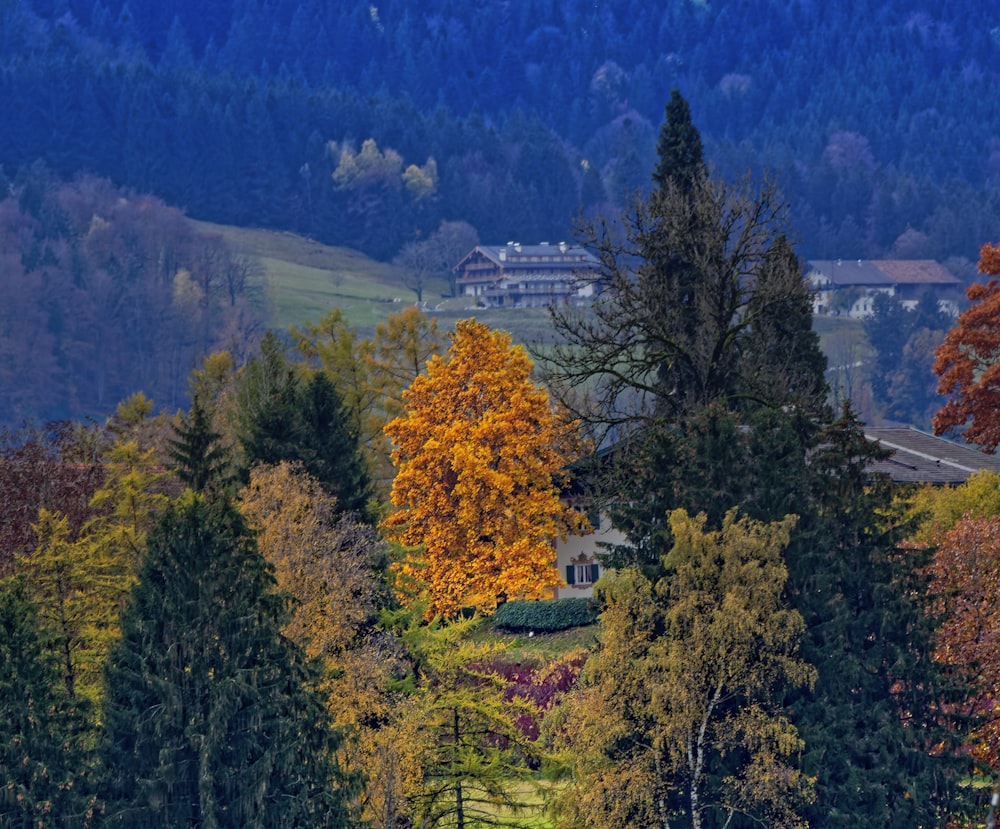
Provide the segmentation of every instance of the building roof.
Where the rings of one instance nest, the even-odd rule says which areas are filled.
[[[962,284],[961,280],[956,277],[936,261],[932,260],[877,260],[874,264],[897,284],[958,285]]]
[[[889,286],[893,284],[888,275],[876,267],[868,260],[812,260],[807,263],[809,276],[819,277],[837,287],[880,285]]]
[[[509,241],[506,245],[479,245],[469,252],[454,266],[453,271],[461,273],[467,262],[478,254],[490,260],[500,268],[509,267],[530,267],[540,270],[595,270],[599,262],[594,255],[584,248],[563,242],[552,244],[545,242],[533,245],[526,245]]]
[[[961,281],[940,264],[933,260],[860,260],[811,260],[807,263],[810,276],[814,275],[829,281],[834,287],[916,285],[961,286]]]
[[[893,455],[888,459],[873,465],[869,471],[888,474],[893,481],[900,483],[962,484],[976,471],[986,470],[1000,474],[1000,457],[989,455],[972,447],[961,445],[910,427],[866,427],[864,431],[868,439],[878,441],[884,448],[893,450]]]

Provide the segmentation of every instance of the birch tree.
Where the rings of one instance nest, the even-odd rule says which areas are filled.
[[[785,607],[781,596],[788,575],[781,556],[796,518],[765,524],[741,516],[729,511],[720,530],[707,531],[706,518],[676,511],[669,518],[675,544],[664,560],[667,576],[654,585],[633,568],[611,577],[604,588],[599,649],[585,668],[585,685],[559,730],[563,747],[573,757],[571,785],[556,804],[561,826],[597,827],[642,826],[707,828],[761,825],[791,829],[807,825],[797,810],[811,799],[812,781],[797,768],[794,758],[803,746],[794,726],[778,704],[784,689],[811,685],[816,672],[797,656],[798,643],[805,628],[800,614]]]

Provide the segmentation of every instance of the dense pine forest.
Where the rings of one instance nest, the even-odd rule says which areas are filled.
[[[213,221],[293,229],[388,259],[406,242],[433,232],[442,220],[467,220],[485,241],[566,238],[578,209],[622,204],[634,188],[648,188],[657,127],[672,86],[688,97],[714,167],[726,177],[772,170],[792,203],[801,255],[824,258],[893,255],[973,260],[1000,215],[994,189],[1000,170],[1000,146],[995,135],[995,65],[1000,49],[1000,20],[991,4],[964,1],[947,7],[907,0],[883,4],[758,1],[641,3],[631,0],[452,3],[447,0],[388,0],[375,4],[234,0],[133,4],[114,0],[6,0],[0,7],[0,161],[9,176],[40,158],[62,176],[87,170]]]

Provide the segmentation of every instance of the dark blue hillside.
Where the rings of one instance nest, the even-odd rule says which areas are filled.
[[[905,0],[836,3],[747,0],[739,2],[584,0],[457,3],[450,0],[391,0],[357,3],[210,0],[198,3],[103,0],[19,0],[0,10],[0,97],[16,115],[0,125],[0,160],[9,174],[40,156],[64,174],[84,167],[161,196],[207,219],[288,227],[389,257],[408,239],[429,234],[444,219],[468,219],[485,239],[542,239],[568,235],[577,207],[600,208],[647,184],[655,135],[671,86],[686,95],[714,166],[728,176],[769,168],[778,174],[793,204],[803,254],[814,256],[910,255],[975,258],[978,244],[994,235],[1000,216],[993,192],[1000,172],[995,66],[1000,55],[1000,10],[981,0],[936,5]],[[403,169],[435,159],[439,176],[431,199],[412,204],[395,178],[360,193],[330,182],[345,141],[358,150],[367,138],[400,154]]]

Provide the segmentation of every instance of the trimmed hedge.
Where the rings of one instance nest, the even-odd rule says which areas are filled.
[[[595,601],[588,598],[569,598],[556,600],[538,601],[516,600],[499,605],[493,616],[493,623],[496,628],[511,632],[533,631],[538,632],[555,632],[592,624],[597,621],[598,609]]]

